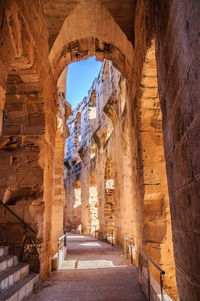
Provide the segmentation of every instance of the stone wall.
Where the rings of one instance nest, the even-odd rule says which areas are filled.
[[[163,114],[163,124],[165,155],[166,159],[172,221],[172,228],[176,269],[177,277],[177,282],[180,294],[180,300],[198,300],[200,295],[199,270],[199,259],[200,249],[199,240],[200,236],[199,201],[199,112],[199,32],[200,21],[199,19],[200,5],[199,1],[165,1],[161,4],[157,6],[158,16],[156,32],[157,34],[157,48],[158,82],[161,107]]]
[[[66,122],[68,117],[71,112],[71,108],[65,98],[65,93],[66,87],[61,85],[61,79],[59,79],[57,86],[58,90],[57,101],[57,126],[55,138],[55,142],[54,165],[54,170],[53,177],[54,183],[52,211],[52,255],[55,255],[57,252],[57,244],[58,246],[57,240],[63,235],[64,215],[65,198],[64,177],[64,166],[65,148],[65,141],[68,135],[68,128]],[[65,75],[63,81],[66,82],[66,70],[64,70]]]
[[[3,116],[2,129],[0,157],[1,163],[0,199],[7,205],[35,230],[35,234],[28,230],[24,231],[23,227],[19,221],[7,212],[1,219],[1,243],[6,243],[10,245],[12,251],[20,252],[25,245],[24,255],[26,260],[34,262],[33,270],[40,271],[42,277],[46,277],[50,270],[51,238],[52,181],[54,148],[55,140],[54,136],[56,128],[56,109],[54,96],[56,89],[53,79],[49,72],[50,67],[48,59],[48,35],[41,5],[39,1],[2,1],[1,6],[1,59],[0,63],[1,71],[0,87],[1,93],[0,104],[1,116]]]

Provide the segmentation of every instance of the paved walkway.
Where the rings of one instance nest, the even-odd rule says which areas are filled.
[[[139,286],[137,269],[131,265],[122,252],[122,251],[106,243],[90,237],[74,234],[70,234],[69,239],[67,257],[59,271],[53,273],[41,286],[37,292],[28,299],[30,301],[109,301],[147,301]]]

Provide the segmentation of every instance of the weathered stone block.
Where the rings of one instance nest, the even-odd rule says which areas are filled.
[[[2,134],[5,136],[16,135],[20,135],[21,133],[21,126],[19,125],[7,125],[7,126],[3,128]]]
[[[22,116],[9,116],[8,114],[8,118],[5,123],[5,127],[14,125],[18,125],[27,124],[28,118],[26,115]]]
[[[32,103],[28,102],[27,107],[27,111],[33,113],[37,112],[40,113],[44,111],[44,103]]]
[[[173,173],[172,175],[174,183],[174,190],[178,189],[180,186],[184,185],[190,181],[193,177],[193,170],[192,161],[189,143],[189,140],[187,136],[184,136],[184,137],[181,141],[177,146],[174,153],[173,158],[173,170],[172,168]],[[187,162],[186,164],[184,163]]]
[[[5,111],[10,113],[12,115],[16,115],[20,113],[18,112],[24,111],[25,105],[24,106],[25,102],[17,102],[19,101],[17,98],[16,103],[12,103],[8,102],[5,106]]]
[[[43,169],[39,167],[33,167],[22,170],[19,170],[17,174],[17,179],[20,183],[20,185],[27,186],[43,185],[43,181],[44,173]]]
[[[37,126],[38,125],[45,125],[45,114],[43,113],[32,113],[31,115],[30,113],[28,117],[29,121],[29,125]]]
[[[159,222],[161,223],[145,223],[144,226],[144,237],[145,241],[157,242],[162,243],[165,237],[166,233],[166,224],[162,222],[163,223]]]
[[[3,168],[9,167],[10,163],[10,154],[3,151],[0,151],[0,167]]]
[[[42,135],[44,134],[44,130],[45,130],[43,125],[22,125],[21,132],[22,135]]]

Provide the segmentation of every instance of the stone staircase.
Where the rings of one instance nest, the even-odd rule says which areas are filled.
[[[39,282],[39,274],[29,273],[29,265],[25,263],[19,263],[17,257],[14,255],[9,255],[8,251],[8,247],[0,247],[0,301],[18,301],[22,300],[31,294],[35,285]]]

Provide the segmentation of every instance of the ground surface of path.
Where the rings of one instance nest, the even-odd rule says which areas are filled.
[[[136,268],[132,266],[125,256],[122,251],[106,243],[90,237],[74,234],[69,234],[68,239],[68,252],[67,257],[62,266],[61,270],[53,273],[32,296],[28,298],[28,301],[101,301],[147,301],[138,283],[138,273]]]

